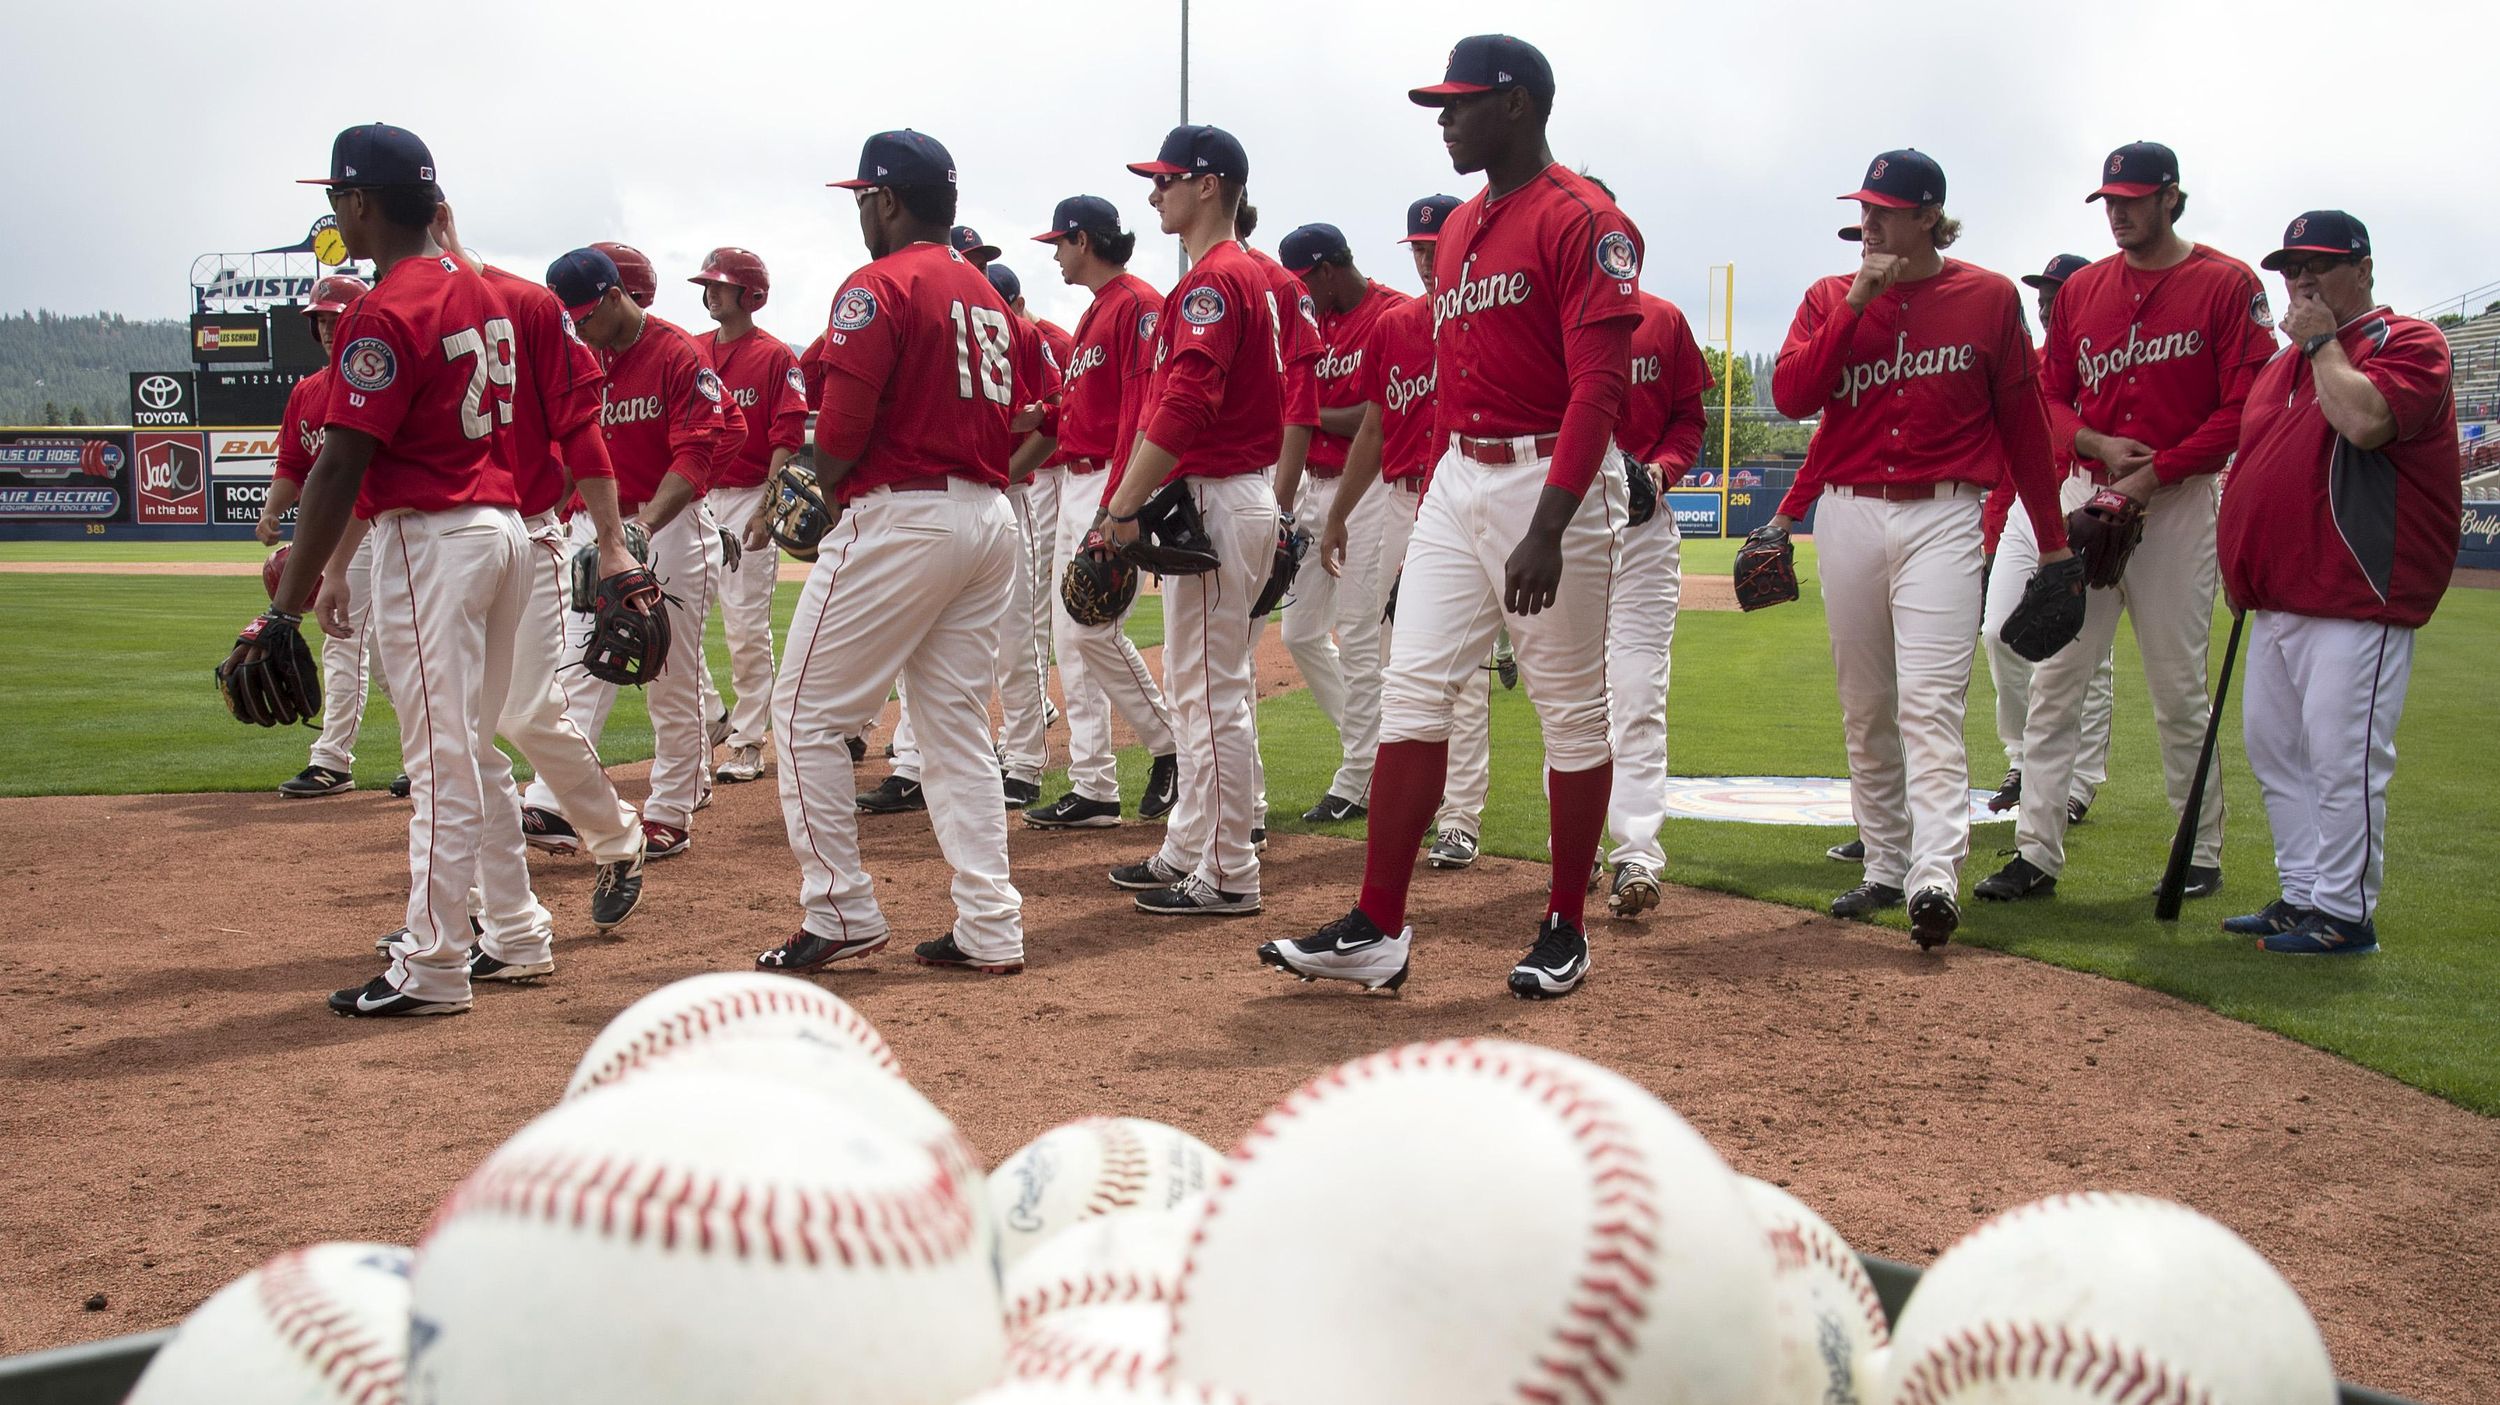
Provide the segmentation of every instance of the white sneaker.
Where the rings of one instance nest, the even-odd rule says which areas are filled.
[[[1618,917],[1632,917],[1658,906],[1661,896],[1658,879],[1645,865],[1634,861],[1626,861],[1616,865],[1609,902],[1610,913]]]
[[[758,780],[762,774],[761,748],[753,745],[731,747],[728,758],[716,769],[715,780],[726,783],[743,783]]]
[[[1409,975],[1412,927],[1403,928],[1395,938],[1388,937],[1358,908],[1305,939],[1264,943],[1257,950],[1258,959],[1309,982],[1325,978],[1350,981],[1369,989],[1399,990]]]

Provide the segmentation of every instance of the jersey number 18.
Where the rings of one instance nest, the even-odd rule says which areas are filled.
[[[1009,357],[1010,334],[1004,313],[985,307],[969,307],[959,299],[951,304],[950,311],[954,325],[960,397],[970,400],[976,396],[975,342],[978,348],[978,395],[1001,405],[1012,403],[1012,376]]]

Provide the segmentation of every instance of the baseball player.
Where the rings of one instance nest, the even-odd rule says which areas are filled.
[[[1152,369],[1152,346],[1162,296],[1126,268],[1137,238],[1122,229],[1117,209],[1100,197],[1079,195],[1058,202],[1050,231],[1034,239],[1050,244],[1063,281],[1093,293],[1064,361],[1065,389],[1056,412],[1056,470],[1061,477],[1051,576],[1044,590],[1056,647],[1069,732],[1069,792],[1054,802],[1025,811],[1026,825],[1046,829],[1116,826],[1122,814],[1109,722],[1115,709],[1154,758],[1138,814],[1144,820],[1160,818],[1172,809],[1179,770],[1172,718],[1150,671],[1120,621],[1098,626],[1080,625],[1057,605],[1059,570],[1090,534],[1113,475],[1114,457],[1124,460],[1134,438]]]
[[[1372,494],[1375,480],[1385,507],[1372,570],[1383,595],[1383,615],[1402,566],[1433,465],[1446,443],[1434,424],[1435,383],[1431,300],[1434,290],[1433,254],[1442,224],[1461,202],[1456,196],[1434,195],[1413,202],[1408,209],[1406,245],[1425,293],[1387,310],[1379,322],[1373,350],[1362,371],[1365,417],[1348,450],[1347,465],[1321,533],[1318,565],[1333,574],[1348,569],[1350,530],[1345,519]],[[1489,785],[1489,678],[1462,680],[1454,705],[1448,777],[1426,862],[1436,871],[1470,868],[1479,855],[1480,816]],[[1385,665],[1395,621],[1384,618],[1381,655]]]
[[[2001,633],[2039,559],[2026,519],[2012,512],[2016,494],[2010,480],[2000,480],[1983,505],[1985,607],[1981,629],[1996,693],[1996,728],[2009,765],[1997,794],[1988,801],[1991,811],[2009,810],[2020,804],[2024,730],[2033,665],[2002,642]],[[2081,822],[2106,778],[2114,700],[2112,663],[2106,653],[2087,690],[2082,718],[2083,736],[2067,800],[2069,824]],[[2040,274],[2024,275],[2020,281],[2033,290],[2044,328],[2063,282],[2091,262],[2075,254],[2058,254]],[[2073,469],[2072,435],[2075,424],[2072,406],[2048,405],[2054,472],[2062,485]]]
[[[1378,576],[1380,541],[1392,503],[1387,493],[1362,495],[1344,519],[1348,535],[1343,574],[1323,570],[1300,576],[1283,620],[1282,635],[1319,708],[1341,738],[1341,764],[1322,798],[1302,816],[1308,822],[1336,822],[1365,815],[1378,736],[1382,618],[1387,583]],[[1363,368],[1382,318],[1411,298],[1362,274],[1340,229],[1330,224],[1309,224],[1292,231],[1279,245],[1279,264],[1302,280],[1318,314],[1322,354],[1314,365],[1318,420],[1298,485],[1279,484],[1280,508],[1304,521],[1331,522],[1349,447],[1365,416]]]
[[[856,178],[830,184],[854,192],[870,263],[849,276],[833,302],[825,344],[826,392],[815,435],[815,474],[838,515],[823,537],[796,611],[773,701],[781,802],[790,845],[801,869],[803,924],[783,944],[758,956],[759,968],[799,972],[883,948],[891,934],[859,855],[850,752],[845,741],[877,714],[898,674],[915,699],[932,828],[955,877],[953,930],[914,949],[922,964],[994,974],[1020,973],[1025,960],[1020,897],[1010,880],[1000,774],[986,741],[997,644],[1018,561],[1013,518],[1004,496],[1009,458],[1054,388],[1034,330],[1016,320],[980,273],[945,241],[957,196],[954,161],[936,139],[910,130],[879,133],[865,141]],[[761,515],[745,528],[751,546],[768,531]]]
[[[1660,832],[1665,818],[1668,744],[1666,710],[1675,620],[1680,596],[1680,536],[1666,496],[1698,460],[1704,423],[1703,394],[1715,383],[1684,315],[1673,303],[1644,291],[1630,349],[1627,393],[1615,436],[1628,472],[1647,476],[1652,509],[1646,521],[1628,522],[1619,542],[1612,614],[1607,638],[1610,744],[1616,768],[1606,817],[1613,841],[1609,909],[1616,916],[1633,917],[1658,905],[1664,861]]]
[[[1131,171],[1152,179],[1161,230],[1181,237],[1193,266],[1165,299],[1154,328],[1153,376],[1141,408],[1138,434],[1104,509],[1103,537],[1116,548],[1137,540],[1139,510],[1171,481],[1195,503],[1220,564],[1209,573],[1165,577],[1166,689],[1174,707],[1179,748],[1177,799],[1159,852],[1110,872],[1114,885],[1136,892],[1139,910],[1168,915],[1236,915],[1260,911],[1259,797],[1251,607],[1273,567],[1279,514],[1268,474],[1285,445],[1287,351],[1279,323],[1293,320],[1277,299],[1277,286],[1235,237],[1249,166],[1241,143],[1220,127],[1187,125],[1172,128],[1152,161],[1131,163]]]
[[[753,317],[769,300],[769,272],[761,257],[741,247],[713,249],[690,282],[702,287],[705,310],[718,326],[694,340],[746,422],[746,435],[737,457],[715,482],[708,496],[713,519],[726,530],[744,527],[764,498],[766,478],[805,445],[806,388],[788,344],[756,328]],[[774,668],[771,613],[780,553],[768,543],[751,561],[741,554],[720,577],[719,601],[736,693],[726,758],[713,774],[720,782],[747,782],[760,778]]]
[[[2174,813],[2183,808],[2197,769],[2208,712],[2207,657],[2218,569],[2215,556],[2216,476],[2238,442],[2242,409],[2257,372],[2275,347],[2270,310],[2258,277],[2245,264],[2180,236],[2175,224],[2186,208],[2176,156],[2160,143],[2137,141],[2112,152],[2088,201],[2102,201],[2119,252],[2071,275],[2052,306],[2042,373],[2043,393],[2078,417],[2069,441],[2078,465],[2063,487],[2070,511],[2106,487],[2143,508],[2142,536],[2117,587],[2089,591],[2086,622],[2077,640],[2034,670],[2024,740],[2017,855],[1973,891],[1995,901],[2047,897],[2064,866],[2069,794],[2083,742],[2082,710],[2091,675],[2112,645],[2122,609],[2132,621],[2160,736],[2166,790]],[[2204,898],[2220,888],[2224,805],[2219,777],[2208,778],[2184,895]]]
[[[2288,300],[2281,327],[2291,342],[2265,365],[2252,389],[2219,519],[2219,562],[2230,600],[2249,613],[2243,732],[2272,829],[2281,894],[2262,909],[2221,924],[2279,954],[2364,954],[2378,949],[2374,918],[2383,878],[2387,794],[2417,631],[2435,611],[2456,564],[2462,508],[2461,465],[2449,349],[2438,328],[2375,303],[2371,241],[2363,222],[2337,209],[2298,216],[2262,266],[2284,277]]]
[[[1276,305],[1284,379],[1284,424],[1276,463],[1268,475],[1272,489],[1289,496],[1296,495],[1319,423],[1317,366],[1323,351],[1315,304],[1306,287],[1274,258],[1249,243],[1260,217],[1257,208],[1244,198],[1235,217],[1235,233],[1244,250],[1267,283]],[[1255,787],[1253,845],[1264,853],[1268,808],[1263,752],[1253,745]],[[1270,617],[1262,614],[1251,619],[1245,649],[1253,662]],[[1290,512],[1280,512],[1280,530],[1297,531]],[[1255,742],[1257,713],[1255,702],[1250,712]]]
[[[1030,641],[1026,651],[1032,656],[1045,732],[1059,714],[1048,698],[1047,685],[1053,642],[1050,618],[1055,611],[1054,590],[1059,562],[1074,550],[1076,543],[1059,541],[1060,498],[1066,479],[1066,452],[1058,443],[1056,406],[1047,412],[1042,428],[1024,442],[1011,466],[1011,500],[1017,507],[1031,569],[1028,606]],[[995,260],[983,270],[1017,317],[1030,323],[1040,334],[1052,366],[1064,381],[1073,346],[1072,333],[1029,311],[1016,272]],[[1025,794],[1010,786],[1011,807],[1039,801],[1037,793]],[[1008,652],[1002,648],[1002,667]]]
[[[371,548],[369,536],[357,544],[349,570],[353,608],[346,637],[323,639],[322,654],[324,716],[305,769],[276,788],[283,798],[312,798],[353,791],[353,749],[361,723],[374,641],[367,627],[371,601]],[[332,378],[327,366],[301,379],[291,389],[283,417],[272,481],[254,532],[261,544],[275,546],[283,537],[282,517],[297,503],[305,475],[317,454]],[[317,281],[303,310],[326,356],[335,357],[334,334],[341,315],[370,288],[353,275],[335,274]]]
[[[1790,419],[1821,418],[1801,472],[1770,523],[1783,533],[1822,497],[1816,532],[1827,617],[1847,736],[1853,815],[1866,848],[1864,881],[1832,902],[1833,915],[1860,919],[1908,900],[1913,939],[1926,950],[1945,944],[1959,925],[1959,870],[1968,848],[1968,772],[1962,725],[1980,610],[1981,494],[2009,472],[2048,562],[2068,558],[2035,362],[2014,285],[2004,277],[1944,256],[1961,228],[1945,211],[1945,173],[1917,150],[1891,150],[1872,160],[1860,188],[1839,198],[1857,202],[1863,256],[1857,272],[1818,280],[1801,302],[1774,368],[1775,405]]]
[[[996,246],[986,243],[975,229],[968,226],[955,225],[950,227],[947,238],[947,244],[966,259],[975,270],[985,272],[992,261],[999,257],[1001,250]]]
[[[402,746],[411,780],[409,936],[393,945],[388,968],[369,982],[332,993],[329,1006],[341,1015],[393,1017],[464,1013],[471,1005],[468,891],[474,878],[485,889],[481,948],[516,966],[551,962],[545,913],[532,894],[510,770],[491,741],[510,684],[516,631],[532,581],[514,481],[493,442],[508,423],[516,368],[512,322],[480,276],[436,248],[427,233],[441,199],[433,159],[422,140],[404,129],[374,123],[339,133],[323,187],[350,255],[376,264],[376,285],[342,317],[321,446],[305,478],[294,549],[282,572],[271,610],[297,617],[318,574],[325,631],[344,636],[352,606],[344,568],[323,572],[347,533],[351,513],[372,526],[374,571],[371,623],[394,697],[427,701],[401,710]],[[241,644],[228,664],[244,663],[258,646]]]
[[[595,248],[580,248],[557,259],[546,280],[607,372],[601,417],[621,510],[649,533],[652,570],[668,589],[671,630],[669,663],[645,691],[655,750],[642,823],[649,858],[682,855],[690,845],[689,825],[710,777],[708,732],[698,659],[718,570],[719,532],[703,499],[712,480],[744,451],[747,424],[692,336],[636,305],[624,290],[614,261]],[[579,669],[564,673],[571,717],[595,747],[614,702],[616,686]],[[534,826],[545,833],[574,827],[554,791],[534,779],[528,797]],[[575,611],[569,618],[568,657],[585,648],[593,616]],[[577,547],[593,539],[586,515],[576,515],[572,536]]]
[[[1533,944],[1506,982],[1520,998],[1564,997],[1582,985],[1591,964],[1582,911],[1611,788],[1604,649],[1615,536],[1622,523],[1624,480],[1611,442],[1624,395],[1641,248],[1637,230],[1596,186],[1555,162],[1545,137],[1556,85],[1547,59],[1531,45],[1504,34],[1463,38],[1451,52],[1444,82],[1410,92],[1414,103],[1438,109],[1443,143],[1457,172],[1485,172],[1489,185],[1450,214],[1435,249],[1436,423],[1451,431],[1407,547],[1388,666],[1362,892],[1353,910],[1308,938],[1261,945],[1260,960],[1298,974],[1395,988],[1408,976],[1411,939],[1404,912],[1416,854],[1444,788],[1455,694],[1475,680],[1505,620],[1545,740],[1553,880]]]

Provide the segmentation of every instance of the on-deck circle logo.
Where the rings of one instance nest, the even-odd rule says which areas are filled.
[[[141,404],[149,410],[160,411],[170,409],[181,400],[181,388],[179,382],[167,375],[152,375],[142,380],[138,388],[138,394]]]

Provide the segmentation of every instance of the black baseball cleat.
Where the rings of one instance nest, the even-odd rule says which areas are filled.
[[[1177,797],[1177,755],[1173,754],[1154,757],[1147,784],[1140,801],[1138,813],[1141,821],[1152,821],[1164,818],[1175,805]]]
[[[1109,871],[1109,880],[1115,887],[1134,892],[1154,891],[1173,887],[1187,878],[1188,873],[1164,862],[1158,852],[1139,863],[1121,865]]]
[[[1023,810],[1039,802],[1040,788],[1038,783],[1002,775],[1002,790],[1005,808],[1011,810]]]
[[[1576,991],[1585,980],[1590,970],[1590,951],[1586,937],[1579,928],[1557,914],[1549,913],[1540,926],[1539,934],[1529,953],[1513,968],[1506,981],[1513,996],[1528,1000],[1556,999]]]
[[[864,762],[867,757],[867,747],[864,739],[856,735],[845,737],[846,747],[855,766]]]
[[[917,944],[914,950],[915,958],[922,965],[945,968],[967,970],[983,974],[1009,976],[1019,974],[1025,969],[1022,956],[1004,960],[987,960],[971,956],[961,950],[951,930],[944,938]]]
[[[2091,803],[2078,797],[2070,797],[2067,804],[2067,817],[2069,826],[2078,825],[2084,823],[2089,812]]]
[[[1251,832],[1251,842],[1254,852],[1264,853],[1268,845],[1268,834],[1265,826],[1257,826]]]
[[[404,926],[379,936],[375,941],[374,946],[377,951],[387,952],[402,939],[410,936],[410,929]],[[473,937],[482,937],[485,929],[479,917],[473,915],[468,919]]]
[[[480,946],[470,947],[468,955],[468,972],[471,980],[521,981],[552,974],[555,968],[552,958],[538,963],[510,963],[492,957]]]
[[[2223,874],[2219,866],[2189,865],[2185,871],[2185,885],[2181,893],[2184,898],[2197,899],[2216,895],[2222,886]]]
[[[1879,911],[1901,906],[1905,900],[1903,889],[1869,881],[1856,886],[1834,899],[1828,908],[1832,916],[1847,919],[1863,919]]]
[[[528,846],[553,854],[570,855],[579,852],[581,845],[580,835],[563,817],[550,810],[532,806],[523,806],[521,812],[523,836]]]
[[[1259,893],[1240,893],[1221,890],[1193,875],[1170,887],[1140,892],[1133,903],[1139,911],[1165,916],[1232,916],[1257,914],[1263,906]]]
[[[354,782],[350,773],[314,765],[309,765],[296,775],[278,786],[277,791],[283,798],[313,798],[345,793],[354,790]]]
[[[790,972],[812,970],[836,961],[867,956],[888,945],[891,932],[881,932],[873,936],[840,940],[826,938],[801,928],[780,946],[759,955],[754,965],[760,970]]]
[[[598,865],[590,908],[596,930],[605,935],[623,924],[637,909],[642,896],[645,851],[639,849],[630,859]]]
[[[1025,810],[1023,820],[1027,826],[1039,829],[1103,828],[1118,826],[1121,818],[1120,802],[1092,800],[1072,791],[1049,805]]]
[[[1921,949],[1931,951],[1946,945],[1959,925],[1959,909],[1952,895],[1944,890],[1930,887],[1921,890],[1909,901],[1910,935]]]
[[[1330,793],[1302,815],[1303,821],[1313,823],[1332,823],[1362,818],[1368,813],[1365,806]]]
[[[1411,970],[1411,929],[1405,929],[1392,939],[1358,908],[1306,938],[1264,943],[1257,948],[1258,960],[1309,982],[1324,979],[1345,980],[1362,986],[1367,990],[1387,989],[1395,993],[1404,983]]]
[[[1826,850],[1826,858],[1836,862],[1864,864],[1866,854],[1863,840],[1854,838],[1846,843],[1832,846]]]
[[[2223,919],[2219,930],[2232,935],[2263,937],[2290,931],[2300,926],[2311,914],[2311,910],[2290,903],[2279,897],[2257,912]]]
[[[2015,808],[2021,803],[2022,772],[2018,767],[2006,771],[1998,790],[1987,802],[1988,809],[1993,813]]]
[[[399,991],[390,985],[386,975],[378,975],[365,985],[336,991],[328,997],[329,1008],[335,1013],[346,1017],[381,1018],[464,1014],[471,1009],[471,1000],[465,996],[455,1001],[425,1001]]]
[[[403,772],[395,776],[389,785],[389,794],[395,798],[408,799],[412,793],[412,782],[407,773]]]
[[[2052,896],[2057,886],[2058,877],[2047,873],[2017,853],[2001,870],[1973,886],[1974,896],[1991,901],[2013,901]]]
[[[924,811],[927,807],[921,782],[890,774],[874,789],[856,794],[856,806],[861,813],[888,814]]]
[[[1456,827],[1444,827],[1436,836],[1427,853],[1426,860],[1431,868],[1441,870],[1459,870],[1472,866],[1478,858],[1480,846],[1476,836]]]

